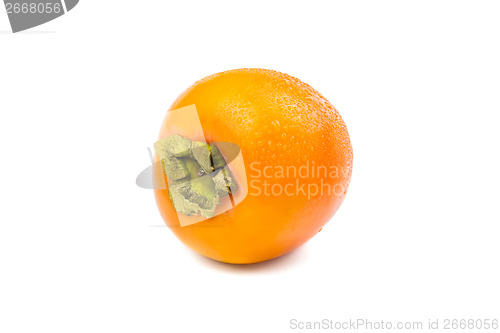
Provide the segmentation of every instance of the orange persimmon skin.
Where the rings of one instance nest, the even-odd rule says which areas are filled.
[[[174,110],[192,104],[196,106],[206,140],[210,142],[230,142],[239,145],[244,161],[248,186],[248,194],[244,200],[229,211],[192,225],[181,227],[176,212],[169,199],[167,190],[154,190],[159,210],[166,224],[182,242],[200,254],[218,261],[241,264],[261,262],[280,256],[293,250],[315,235],[332,217],[344,199],[350,180],[352,168],[352,149],[347,129],[337,110],[321,95],[310,86],[293,77],[276,71],[260,69],[238,69],[215,74],[198,81],[178,97],[169,110]],[[314,183],[321,188],[326,183],[336,190],[315,193],[298,190],[297,180],[306,187]],[[305,179],[290,174],[284,175],[278,171],[291,167],[296,169],[308,165],[309,173]],[[310,173],[315,166],[321,166],[329,170],[336,170],[335,177],[326,177],[324,172],[314,177]],[[269,188],[264,195],[264,181],[278,189],[273,193]],[[166,127],[163,123],[159,138],[167,136]],[[234,169],[237,180],[245,175]],[[282,192],[288,184],[295,184],[288,187],[288,195]],[[155,172],[155,177],[164,177],[160,172]],[[187,127],[184,134],[189,136]]]

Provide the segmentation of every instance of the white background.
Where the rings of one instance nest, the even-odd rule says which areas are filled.
[[[10,34],[7,16],[0,12],[0,332],[289,332],[291,319],[302,321],[365,319],[392,321],[467,318],[500,319],[499,223],[500,1],[379,1],[221,2],[84,0],[65,16],[24,33]],[[348,197],[332,221],[304,247],[280,259],[252,266],[230,266],[204,259],[181,244],[165,226],[158,213],[151,191],[136,188],[135,177],[150,162],[146,148],[155,141],[163,116],[175,97],[193,82],[212,73],[240,67],[262,67],[286,72],[314,86],[339,109],[350,131],[354,152],[354,170]]]

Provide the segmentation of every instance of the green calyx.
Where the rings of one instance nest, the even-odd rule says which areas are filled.
[[[223,156],[215,145],[190,140],[178,135],[172,135],[155,143],[154,148],[160,158],[164,173],[169,180],[169,196],[177,212],[189,216],[200,214],[208,218],[214,216],[215,209],[221,202],[221,198],[237,190],[237,185],[229,169]]]

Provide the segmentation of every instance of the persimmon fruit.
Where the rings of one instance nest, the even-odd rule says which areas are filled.
[[[337,110],[318,92],[307,84],[287,74],[265,69],[237,69],[211,75],[195,83],[180,95],[170,107],[170,111],[195,104],[204,137],[197,137],[181,125],[175,127],[175,134],[188,137],[192,140],[204,139],[209,143],[228,142],[238,145],[244,160],[244,170],[231,170],[237,184],[245,178],[248,189],[246,197],[231,209],[197,223],[185,226],[180,225],[178,215],[169,197],[168,189],[155,189],[155,196],[159,210],[166,224],[182,242],[203,256],[226,263],[243,264],[255,263],[278,257],[295,249],[317,234],[332,217],[343,201],[350,181],[352,168],[352,147],[346,126]],[[166,120],[161,127],[159,140],[173,133]],[[162,173],[156,172],[153,177],[165,177]]]

